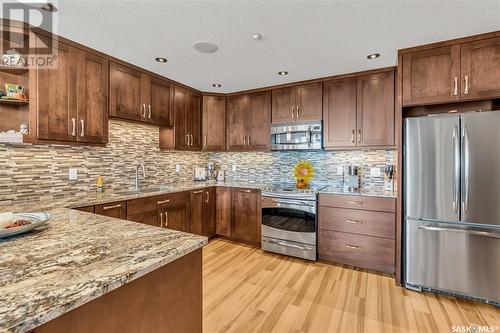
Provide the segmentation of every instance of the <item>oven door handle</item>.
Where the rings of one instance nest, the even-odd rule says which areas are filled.
[[[311,247],[297,245],[284,242],[281,241],[271,240],[264,239],[263,241],[269,243],[282,246],[290,247],[302,250],[311,251],[315,249]]]

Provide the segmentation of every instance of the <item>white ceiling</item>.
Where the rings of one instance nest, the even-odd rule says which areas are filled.
[[[61,0],[56,3],[58,9],[58,34],[203,91],[231,92],[308,79],[395,65],[397,49],[500,29],[500,0],[486,1],[159,1]],[[202,54],[192,48],[193,42],[202,40],[217,43],[219,50],[212,54]],[[376,52],[382,54],[378,60],[367,60],[366,56]],[[163,65],[155,62],[154,57],[166,57],[169,61]],[[251,36],[255,31],[263,35],[262,41],[252,40]],[[281,69],[290,72],[287,77],[276,75]],[[213,83],[221,83],[223,88],[212,88]]]

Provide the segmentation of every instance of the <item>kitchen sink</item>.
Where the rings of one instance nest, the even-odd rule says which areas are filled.
[[[170,186],[160,185],[162,186],[151,187],[138,189],[138,190],[132,189],[134,190],[129,190],[120,192],[116,192],[116,194],[123,195],[138,195],[142,193],[150,193],[166,191],[172,188]]]

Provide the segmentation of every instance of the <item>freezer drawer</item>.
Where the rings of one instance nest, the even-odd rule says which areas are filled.
[[[462,224],[427,222],[412,220],[406,220],[406,245],[405,249],[406,261],[406,285],[414,287],[421,287],[439,290],[500,303],[500,229],[473,228]]]

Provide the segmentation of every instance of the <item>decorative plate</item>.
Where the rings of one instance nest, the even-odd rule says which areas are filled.
[[[23,233],[29,231],[42,225],[46,223],[51,218],[51,214],[45,213],[13,213],[10,220],[4,221],[0,224],[0,238],[3,238]]]

